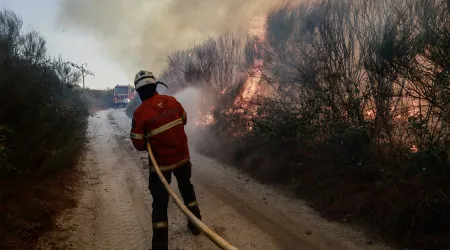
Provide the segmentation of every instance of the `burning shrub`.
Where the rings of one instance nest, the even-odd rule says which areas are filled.
[[[249,72],[247,80],[222,94],[214,112],[216,123],[210,128],[228,142],[223,147],[200,145],[201,152],[223,159],[222,154],[217,148],[224,148],[230,145],[236,146],[234,153],[227,152],[227,163],[238,164],[261,179],[293,184],[298,187],[298,192],[313,201],[317,208],[329,216],[341,219],[351,214],[355,220],[368,220],[390,236],[416,240],[417,245],[437,248],[449,245],[448,239],[431,238],[450,229],[450,224],[439,219],[432,211],[434,206],[442,218],[449,218],[450,202],[448,198],[449,158],[449,107],[450,86],[448,49],[450,28],[449,5],[437,0],[415,1],[346,1],[337,0],[304,4],[297,6],[288,5],[274,10],[267,16],[264,35],[250,39],[242,51]],[[193,66],[188,67],[193,79],[200,79],[204,72]]]
[[[313,201],[316,207],[329,217],[369,221],[390,236],[412,239],[420,246],[440,248],[449,244],[448,240],[435,235],[450,230],[450,224],[437,218],[449,218],[448,181],[450,128],[449,41],[450,27],[449,4],[438,0],[411,1],[403,0],[361,1],[325,0],[296,6],[288,5],[273,10],[265,17],[256,17],[250,40],[242,48],[231,37],[213,39],[185,51],[178,51],[169,56],[169,65],[161,77],[181,89],[190,86],[215,92],[216,101],[213,111],[208,106],[204,114],[214,115],[207,134],[208,140],[199,140],[198,149],[202,152],[239,166],[265,181],[276,181],[293,185],[300,194]]]
[[[448,147],[444,144],[448,140],[449,128],[447,121],[447,98],[440,98],[443,94],[449,97],[448,86],[449,82],[448,73],[443,73],[448,66],[436,54],[443,53],[448,23],[436,17],[449,15],[445,13],[446,6],[433,1],[420,4],[403,1],[384,1],[378,4],[365,5],[358,1],[326,1],[322,3],[302,5],[296,8],[284,7],[272,12],[268,18],[268,32],[265,49],[264,66],[266,78],[279,92],[287,109],[302,110],[301,117],[308,117],[309,124],[319,129],[321,134],[313,134],[317,138],[323,138],[346,131],[351,128],[365,128],[374,145],[389,144],[396,147],[402,145],[406,149],[421,142],[422,148],[432,144],[448,152]],[[431,44],[429,39],[423,38],[429,25],[442,28],[433,35],[435,43]],[[408,123],[407,119],[417,121],[419,116],[422,128],[420,132]],[[428,47],[435,50],[433,60],[428,52]],[[364,115],[370,111],[374,115],[370,120]],[[415,19],[423,25],[416,30]],[[415,113],[411,113],[411,108],[416,109]],[[389,12],[395,8],[398,12]]]
[[[177,51],[171,54],[168,59],[169,63],[167,68],[160,77],[164,81],[165,81],[171,86],[179,86],[175,91],[188,86],[214,90],[217,93],[221,93],[230,86],[234,85],[238,80],[243,58],[240,40],[227,32],[221,36],[216,38],[212,38],[203,43],[185,51]]]
[[[397,236],[423,239],[421,244],[439,247],[449,243],[445,240],[429,241],[423,234],[423,225],[440,225],[428,231],[428,236],[450,229],[450,223],[440,223],[430,210],[420,210],[416,204],[431,204],[432,196],[441,202],[434,204],[439,211],[449,209],[448,194],[450,187],[443,181],[449,178],[449,142],[448,103],[449,90],[448,58],[449,6],[438,1],[429,0],[420,2],[400,1],[382,1],[376,4],[367,4],[360,1],[326,1],[314,4],[305,4],[295,8],[288,6],[275,10],[268,15],[267,33],[263,48],[263,78],[277,90],[275,98],[263,99],[258,112],[251,120],[253,124],[252,137],[273,144],[280,142],[287,146],[277,150],[281,152],[289,148],[290,162],[280,159],[291,166],[291,170],[283,168],[302,182],[300,193],[312,199],[318,208],[337,218],[345,214],[352,214],[356,217],[365,218],[376,215],[372,223]],[[391,190],[393,184],[397,189],[395,196],[408,195],[435,184],[429,191],[429,196],[411,196],[405,206],[390,199],[391,206],[403,208],[387,210],[386,198],[392,196]],[[263,144],[254,150],[264,152],[268,146]],[[414,183],[414,188],[391,183]],[[356,185],[366,186],[356,192]],[[418,211],[418,217],[412,215],[412,211]],[[438,189],[445,193],[441,196],[437,193]],[[440,215],[447,218],[449,213]],[[303,163],[299,169],[298,162]],[[320,198],[314,195],[321,193]]]

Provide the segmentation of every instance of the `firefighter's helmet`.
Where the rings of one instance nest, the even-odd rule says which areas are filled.
[[[157,83],[155,78],[151,71],[147,71],[141,70],[136,74],[134,82],[136,90],[145,85],[153,84],[156,85]]]
[[[161,84],[168,88],[168,86],[164,83],[156,80],[153,74],[149,71],[141,70],[136,74],[134,82],[135,86],[136,91],[137,90],[142,86],[154,84],[154,85]]]

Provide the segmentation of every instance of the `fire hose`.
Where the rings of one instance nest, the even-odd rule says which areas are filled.
[[[149,142],[147,142],[148,153],[158,176],[169,194],[172,197],[176,204],[180,209],[197,228],[214,243],[222,249],[229,250],[237,250],[237,248],[233,246],[221,237],[208,227],[200,220],[184,205],[182,201],[171,188],[169,184],[162,173],[156,161]]]

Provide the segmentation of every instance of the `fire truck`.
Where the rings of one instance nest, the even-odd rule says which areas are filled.
[[[133,99],[136,94],[135,90],[129,85],[117,85],[114,87],[113,100],[114,107],[115,109],[120,108],[125,108],[128,104]]]

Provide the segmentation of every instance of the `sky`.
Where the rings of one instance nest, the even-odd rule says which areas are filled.
[[[93,72],[96,76],[86,76],[85,81],[86,87],[97,89],[102,89],[111,88],[117,84],[122,85],[133,84],[134,75],[130,75],[126,74],[119,64],[110,54],[100,41],[90,34],[76,27],[69,24],[62,25],[58,20],[60,8],[59,9],[60,0],[0,0],[0,8],[12,10],[23,19],[23,31],[27,31],[32,29],[38,31],[46,40],[48,53],[54,57],[61,55],[64,60],[73,62],[77,64],[87,63],[87,68]]]

